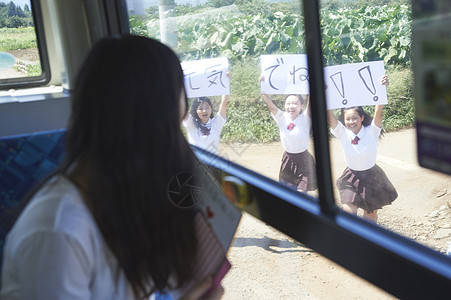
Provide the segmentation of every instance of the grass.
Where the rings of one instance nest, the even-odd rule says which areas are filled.
[[[415,108],[413,96],[413,74],[411,68],[394,68],[386,70],[389,78],[390,85],[387,89],[388,99],[389,104],[384,109],[384,117],[383,122],[384,130],[388,131],[392,131],[414,126],[415,122]]]
[[[31,28],[4,28],[0,29],[0,51],[5,51],[23,49],[33,48],[37,48],[36,36],[34,28],[30,27]]]

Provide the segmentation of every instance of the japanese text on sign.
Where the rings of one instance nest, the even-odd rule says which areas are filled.
[[[261,93],[266,94],[309,94],[309,89],[307,60],[307,56],[304,54],[298,54],[294,55],[261,55],[261,64],[262,74],[265,80],[261,82]]]
[[[369,62],[324,67],[324,78],[326,86],[326,96],[328,109],[355,106],[361,106],[383,104],[387,104],[386,87],[380,83],[382,76],[385,74],[383,61]],[[307,61],[307,57],[304,53],[295,55],[265,55],[261,56],[261,68],[264,79],[261,83],[261,94],[309,94],[309,79]]]
[[[220,58],[216,58],[182,62],[181,64],[184,74],[185,87],[187,95],[189,98],[205,96],[213,96],[226,95],[230,94],[229,83],[229,79],[226,75],[228,70],[228,59],[224,57]]]

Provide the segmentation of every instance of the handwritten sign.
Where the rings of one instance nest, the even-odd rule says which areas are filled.
[[[227,57],[223,57],[221,58],[216,58],[182,62],[181,64],[184,74],[185,86],[187,97],[192,98],[192,97],[211,96],[226,95],[230,94],[229,78],[226,76],[229,66]]]
[[[326,87],[326,91],[327,108],[331,109],[354,106],[363,106],[370,105],[387,104],[386,86],[381,84],[381,77],[385,74],[383,61],[376,61],[372,62],[368,62],[324,67],[324,76]]]
[[[361,106],[383,104],[387,104],[387,100],[386,87],[380,83],[382,77],[385,73],[383,61],[376,61],[324,67],[324,76],[326,87],[326,96],[328,109],[355,106],[359,105]],[[293,55],[261,55],[261,68],[264,79],[261,83],[261,94],[309,94],[309,80],[307,58],[306,54],[297,54]]]
[[[261,55],[261,70],[265,80],[261,82],[261,94],[309,94],[308,70],[307,63],[307,55],[303,54],[297,54],[293,55]]]

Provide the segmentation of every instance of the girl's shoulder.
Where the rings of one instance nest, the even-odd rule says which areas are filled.
[[[376,136],[378,138],[382,131],[382,127],[378,127],[374,122],[374,120],[373,120],[370,125],[366,126],[365,129],[369,132]]]
[[[270,114],[273,119],[278,123],[285,118],[289,116],[288,115],[285,111],[283,111],[278,108],[277,109],[277,113],[275,115],[271,112]]]
[[[184,120],[183,118],[182,125],[186,128],[190,127],[195,126],[194,118],[189,114],[188,115]]]
[[[226,119],[221,116],[220,114],[216,114],[213,118],[214,119],[210,119],[208,123],[217,125],[217,126],[219,125],[220,126],[225,124],[226,120]]]
[[[78,188],[64,175],[56,175],[43,185],[41,189],[32,197],[17,221],[11,232],[16,237],[16,241],[20,241],[25,237],[38,233],[50,236],[69,236],[75,240],[84,240],[90,236],[91,228],[96,226],[91,213],[85,203],[82,195]]]

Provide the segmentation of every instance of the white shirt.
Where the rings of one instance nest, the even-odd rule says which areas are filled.
[[[4,252],[1,299],[43,299],[47,300],[58,299],[70,300],[74,299],[92,300],[133,299],[133,294],[122,270],[116,280],[117,260],[108,249],[90,212],[85,205],[76,187],[64,176],[56,176],[49,181],[34,197],[23,212],[7,237]]]
[[[279,109],[278,110],[276,115],[270,114],[279,126],[280,136],[281,142],[286,152],[291,153],[300,153],[305,151],[308,149],[310,129],[311,125],[311,120],[306,111],[298,115],[296,119],[292,121],[289,115],[285,112]],[[288,129],[288,125],[292,122],[295,126],[290,130]]]
[[[332,134],[340,140],[346,163],[349,168],[353,170],[360,171],[369,169],[374,166],[376,162],[378,139],[382,129],[378,127],[373,122],[368,126],[363,126],[357,135],[360,139],[357,144],[352,144],[351,141],[357,136],[351,130],[347,128],[339,121],[335,129],[331,129]]]
[[[226,121],[219,113],[213,118],[207,122],[206,126],[211,128],[209,135],[203,135],[201,131],[195,124],[194,120],[190,114],[188,117],[188,119],[184,120],[182,124],[187,129],[188,140],[190,144],[194,145],[211,152],[217,155],[220,137],[220,134],[224,125]]]

